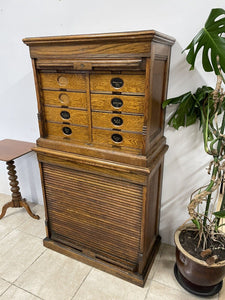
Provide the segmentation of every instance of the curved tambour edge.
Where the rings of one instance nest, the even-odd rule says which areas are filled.
[[[49,248],[89,264],[143,287],[160,244],[159,228],[160,205],[164,155],[168,148],[164,134],[164,113],[162,103],[166,97],[171,46],[174,42],[173,38],[152,30],[147,31],[34,38],[27,38],[22,41],[29,46],[36,88],[38,107],[38,118],[40,133],[35,150],[39,161],[46,216],[46,238],[43,244]]]

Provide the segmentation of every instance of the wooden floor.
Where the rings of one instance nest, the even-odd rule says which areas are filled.
[[[43,299],[48,300],[159,300],[183,300],[202,299],[189,294],[180,287],[176,281],[173,274],[173,269],[175,258],[175,248],[169,245],[163,244],[162,245],[144,288],[139,287],[69,258],[53,251],[43,247],[42,240],[45,236],[44,225],[44,211],[43,206],[30,203],[32,210],[42,218],[39,220],[32,219],[26,212],[24,208],[9,208],[5,216],[0,222],[0,299],[27,300]],[[0,193],[0,206],[9,201],[10,197]],[[216,299],[221,300],[225,299],[225,286],[219,295],[208,299]]]

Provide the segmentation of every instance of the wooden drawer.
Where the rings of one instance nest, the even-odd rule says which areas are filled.
[[[141,134],[124,132],[111,130],[97,129],[93,128],[92,130],[93,142],[95,143],[109,145],[114,146],[129,147],[137,149],[142,149],[143,139],[143,135]]]
[[[108,128],[114,128],[129,131],[142,132],[143,127],[144,117],[143,116],[129,115],[120,114],[112,113],[107,113],[93,112],[92,115],[92,123],[93,127]]]
[[[45,117],[47,121],[58,122],[62,123],[63,122],[67,122],[71,124],[80,125],[84,125],[88,126],[88,118],[87,111],[78,110],[72,109],[62,108],[50,107],[46,107],[45,105]]]
[[[80,90],[85,91],[86,89],[86,75],[84,74],[78,74],[58,73],[40,73],[41,85],[42,89],[53,89],[57,90],[62,89],[76,90]]]
[[[90,81],[91,91],[97,91],[114,92],[135,93],[140,94],[138,93],[144,94],[145,90],[145,75],[136,75],[130,74],[132,75],[116,74],[91,74],[90,78],[91,80]]]
[[[52,91],[42,90],[43,100],[44,100],[44,104],[50,105],[61,106],[67,106],[77,108],[87,108],[86,99],[87,98],[86,93],[65,92]]]
[[[133,96],[117,95],[95,94],[91,94],[91,102],[92,110],[111,111],[119,111],[133,113],[140,114],[144,114],[144,96]]]
[[[88,141],[88,127],[79,126],[75,126],[64,124],[53,123],[47,122],[47,127],[48,137],[57,137],[61,139],[69,139],[79,141]]]

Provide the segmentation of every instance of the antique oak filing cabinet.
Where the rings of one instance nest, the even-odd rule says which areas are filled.
[[[44,246],[84,262],[139,285],[143,286],[160,243],[158,232],[163,159],[167,148],[163,134],[164,124],[164,114],[161,108],[161,103],[165,99],[167,87],[170,50],[174,40],[167,36],[153,30],[149,31],[35,38],[27,38],[22,41],[29,46],[33,67],[38,103],[38,115],[40,134],[36,149],[40,166],[46,214],[46,226],[47,236],[44,241]]]

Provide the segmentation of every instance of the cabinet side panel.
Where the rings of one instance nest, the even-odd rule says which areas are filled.
[[[151,253],[157,240],[159,232],[158,233],[159,221],[160,206],[161,196],[161,192],[162,170],[162,162],[155,170],[149,179],[147,193],[147,199],[145,209],[145,214],[144,218],[145,220],[144,225],[144,239],[143,260],[142,265],[144,269],[148,265],[148,260],[151,259]]]

